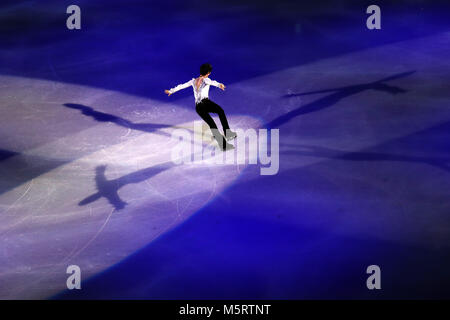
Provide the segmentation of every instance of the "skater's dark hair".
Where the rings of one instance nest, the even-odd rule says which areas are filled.
[[[211,72],[212,71],[212,67],[211,64],[207,63],[203,64],[202,64],[200,68],[200,74],[203,76]]]

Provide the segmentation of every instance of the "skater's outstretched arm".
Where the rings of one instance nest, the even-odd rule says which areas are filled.
[[[205,78],[204,80],[208,85],[212,85],[219,88],[223,90],[225,90],[225,85],[218,82],[214,80],[208,79],[210,78]]]
[[[165,90],[165,93],[169,95],[169,96],[174,93],[178,91],[186,88],[190,86],[192,86],[194,79],[191,80],[183,84],[180,84],[175,87],[170,89],[171,90]]]

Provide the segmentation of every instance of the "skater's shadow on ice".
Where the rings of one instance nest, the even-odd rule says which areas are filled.
[[[289,150],[282,152],[282,154],[289,155],[314,157],[352,161],[381,161],[398,162],[421,163],[430,165],[441,169],[450,172],[450,157],[431,157],[415,156],[399,155],[375,152],[355,151],[344,151],[323,147],[316,146],[296,145],[296,150]]]
[[[128,129],[135,130],[167,136],[171,136],[169,133],[158,130],[165,128],[182,129],[188,131],[192,134],[200,135],[204,132],[196,132],[189,128],[185,126],[181,125],[159,124],[147,123],[134,123],[126,119],[110,114],[94,110],[92,107],[85,106],[80,104],[67,103],[63,105],[69,108],[80,110],[82,114],[91,117],[95,120],[99,122],[108,122],[113,123]],[[195,144],[199,144],[198,142],[194,142]]]
[[[362,84],[330,89],[287,95],[283,96],[283,98],[288,98],[306,95],[332,92],[331,94],[291,111],[276,118],[265,125],[268,129],[272,128],[276,128],[288,122],[294,118],[301,115],[318,111],[332,106],[341,100],[355,94],[357,94],[366,90],[375,90],[392,94],[404,93],[408,91],[399,87],[386,84],[385,82],[409,76],[416,71],[408,71],[410,72],[399,73],[377,81]]]
[[[159,129],[164,128],[173,127],[170,125],[163,124],[141,123],[134,123],[126,119],[110,114],[94,110],[92,107],[85,106],[80,104],[67,103],[63,106],[74,109],[80,110],[82,114],[91,117],[95,120],[99,122],[109,122],[114,123],[125,128],[147,132],[154,132]]]
[[[2,161],[14,156],[18,155],[19,153],[14,152],[7,150],[0,149],[0,161]]]
[[[139,170],[123,176],[116,179],[108,180],[105,175],[107,165],[103,165],[96,167],[95,178],[96,186],[98,191],[79,202],[79,206],[83,206],[94,202],[103,197],[107,199],[110,204],[117,210],[123,209],[128,203],[121,199],[118,194],[119,189],[129,184],[136,184],[144,181],[168,169],[174,165],[173,163],[163,163],[163,164]]]

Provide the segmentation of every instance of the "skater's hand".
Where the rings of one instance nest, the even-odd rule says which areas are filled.
[[[167,94],[168,94],[169,97],[171,94],[169,90],[168,90],[163,91]]]
[[[221,89],[224,91],[225,89],[225,85],[224,84],[220,84],[219,87]]]

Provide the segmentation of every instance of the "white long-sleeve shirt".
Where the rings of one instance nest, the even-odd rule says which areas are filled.
[[[178,91],[186,88],[192,85],[195,99],[195,103],[198,104],[202,99],[209,98],[209,89],[211,85],[215,86],[216,87],[220,87],[220,83],[214,80],[212,80],[208,78],[204,78],[197,90],[195,83],[196,78],[194,78],[189,81],[183,84],[180,84],[173,88],[168,91],[172,94]]]

